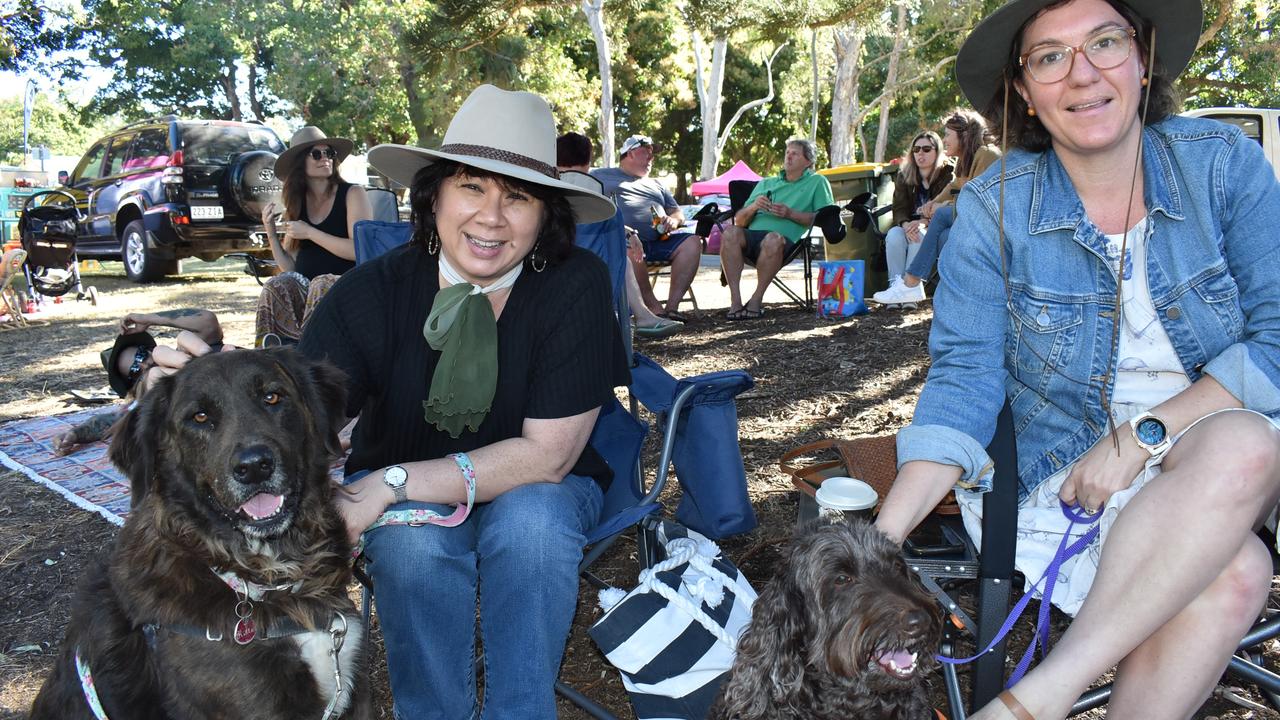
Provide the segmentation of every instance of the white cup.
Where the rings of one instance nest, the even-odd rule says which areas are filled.
[[[816,498],[820,516],[851,519],[858,518],[869,520],[872,512],[879,499],[878,494],[870,485],[863,481],[847,477],[832,477],[824,480],[816,491]]]

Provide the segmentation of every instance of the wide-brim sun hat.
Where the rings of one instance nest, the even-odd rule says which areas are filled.
[[[455,114],[438,149],[384,143],[372,148],[367,157],[370,165],[395,182],[410,188],[418,171],[440,159],[457,162],[482,170],[563,191],[579,224],[597,222],[613,217],[615,204],[598,192],[561,180],[556,169],[556,126],[551,110],[545,99],[534,93],[505,90],[486,84],[474,89]]]
[[[149,351],[154,349],[157,343],[149,333],[143,332],[138,332],[118,335],[111,348],[104,350],[100,353],[100,359],[107,374],[110,387],[119,397],[124,397],[132,387],[137,378],[129,378],[120,372],[118,363],[121,352],[127,348],[142,348]]]
[[[1058,0],[1012,0],[979,23],[968,36],[957,57],[955,75],[961,90],[976,110],[983,111],[1001,89],[1004,70],[1012,52],[1012,44],[1022,27],[1042,10]],[[1184,70],[1195,50],[1203,25],[1203,9],[1200,0],[1120,0],[1154,27],[1156,62],[1173,79]]]
[[[308,125],[296,131],[290,140],[288,149],[279,155],[275,164],[275,176],[284,179],[292,170],[297,162],[301,161],[304,153],[314,146],[320,144],[325,144],[331,147],[335,152],[334,165],[338,165],[350,155],[354,147],[353,141],[339,137],[327,137],[324,132],[317,127]]]

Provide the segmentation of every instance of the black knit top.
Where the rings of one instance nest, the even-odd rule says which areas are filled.
[[[301,240],[295,260],[294,270],[308,279],[324,274],[342,274],[354,267],[354,261],[341,258],[309,240]],[[323,220],[314,226],[319,230],[335,237],[349,238],[348,218],[346,198],[352,183],[339,181],[331,210]],[[304,205],[300,218],[310,223],[304,200]]]

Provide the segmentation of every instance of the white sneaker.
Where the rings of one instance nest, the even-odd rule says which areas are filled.
[[[894,305],[920,302],[926,300],[926,295],[923,283],[918,283],[915,287],[908,286],[899,278],[895,277],[887,289],[873,294],[872,299],[876,302],[886,305]]]

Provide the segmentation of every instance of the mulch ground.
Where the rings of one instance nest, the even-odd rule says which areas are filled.
[[[742,367],[756,379],[756,387],[738,398],[739,434],[751,498],[761,524],[755,531],[721,541],[722,547],[759,589],[774,574],[796,519],[797,494],[776,463],[783,452],[800,444],[828,437],[852,437],[890,433],[906,424],[928,367],[926,343],[931,314],[929,309],[881,311],[834,323],[783,306],[769,306],[769,313],[757,322],[727,322],[722,312],[698,313],[684,333],[659,341],[638,340],[637,347],[678,376]],[[116,529],[100,517],[80,510],[14,472],[0,472],[0,719],[24,717],[55,656],[68,617],[70,596],[86,563],[110,546]],[[97,281],[125,299],[35,328],[0,334],[0,419],[58,411],[66,390],[102,385],[95,350],[110,341],[110,321],[128,310],[199,305],[217,308],[231,339],[249,336],[255,285],[224,266],[204,275],[139,289],[103,277]],[[584,583],[561,677],[621,717],[632,717],[620,679],[589,640],[585,631],[599,615],[594,591]],[[637,571],[634,540],[624,536],[597,565],[603,578],[623,588],[634,585]],[[1271,710],[1242,707],[1215,696],[1196,718],[1280,718]],[[374,626],[374,671],[379,717],[391,717],[380,637]],[[1020,655],[1030,635],[1025,623],[1015,630],[1010,652]],[[1247,686],[1230,691],[1255,704],[1262,701],[1257,689]],[[561,718],[587,718],[586,714],[562,701]],[[21,368],[43,361],[50,371],[39,378]],[[652,437],[645,450],[650,474],[657,450]],[[935,703],[946,708],[940,679],[934,679]],[[663,497],[667,508],[674,509],[679,491],[674,487]],[[1057,633],[1066,623],[1055,615]]]

